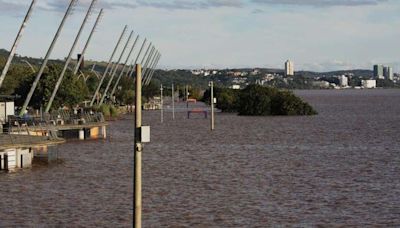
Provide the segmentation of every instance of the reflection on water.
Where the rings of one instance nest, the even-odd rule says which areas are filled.
[[[299,226],[330,225],[364,226],[369,225],[395,226],[400,224],[400,130],[400,90],[353,90],[348,91],[296,91],[319,111],[319,115],[310,117],[241,117],[231,114],[217,114],[216,132],[209,132],[209,120],[200,117],[188,120],[185,112],[177,112],[177,119],[172,121],[170,112],[165,112],[165,124],[160,124],[159,111],[144,112],[144,123],[152,125],[152,142],[146,145],[143,156],[143,227],[261,227],[279,225],[295,225]],[[58,147],[58,155],[64,162],[51,166],[36,166],[32,169],[0,176],[0,227],[14,226],[65,227],[127,227],[131,226],[132,195],[133,116],[127,116],[123,120],[112,122],[109,128],[109,138],[104,141],[71,142]]]

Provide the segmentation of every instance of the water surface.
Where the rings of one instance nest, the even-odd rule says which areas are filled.
[[[400,226],[400,90],[352,90],[344,91],[322,90],[318,91],[295,91],[318,110],[319,115],[307,117],[240,117],[233,114],[216,114],[216,132],[209,131],[209,119],[204,119],[200,114],[188,120],[185,112],[179,112],[175,121],[171,121],[171,112],[166,111],[164,124],[160,124],[160,113],[156,111],[144,112],[144,123],[152,126],[152,142],[146,145],[143,154],[143,227],[261,227],[281,225],[310,226]],[[131,227],[132,198],[133,116],[127,116],[122,120],[111,122],[107,140],[79,142],[71,142],[58,147],[59,156],[64,163],[50,166],[37,166],[32,169],[0,176],[0,227],[16,226],[49,227]]]

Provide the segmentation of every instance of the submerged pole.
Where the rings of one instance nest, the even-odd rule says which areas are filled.
[[[31,99],[36,88],[45,68],[47,65],[48,60],[51,54],[56,43],[66,21],[77,0],[71,0],[66,12],[65,13],[60,25],[47,52],[43,62],[39,71],[33,83],[24,103],[21,110],[18,116],[22,116],[25,112],[27,107],[28,106]]]
[[[84,57],[86,53],[86,51],[89,45],[94,33],[103,14],[103,9],[101,9],[99,13],[95,23],[91,31],[87,41],[77,62],[77,65],[75,66],[74,73],[72,74],[76,75],[82,62]]]
[[[45,112],[47,113],[49,112],[56,95],[61,84],[68,67],[69,64],[72,58],[72,55],[75,49],[80,37],[90,15],[97,0],[92,0],[85,17],[82,23],[77,35],[76,36],[73,44],[71,48],[66,61],[63,69],[59,77],[53,90],[52,94],[46,107]]]
[[[15,55],[16,51],[17,48],[22,36],[28,21],[29,21],[30,18],[34,7],[36,3],[36,0],[32,0],[31,4],[26,15],[17,35],[15,40],[10,51],[7,61],[2,71],[2,73],[0,76],[0,89],[6,75],[8,71],[12,61]]]
[[[142,84],[141,65],[137,63],[136,68],[136,87],[135,92],[136,90],[135,114],[136,112],[135,119],[135,142],[134,165],[134,200],[133,204],[134,208],[134,219],[133,227],[138,228],[142,228],[142,167],[142,157],[143,145],[141,141],[142,114],[141,105],[142,107]]]
[[[127,26],[126,24],[121,35],[112,53],[109,61],[107,65],[106,69],[103,74],[98,85],[94,94],[91,101],[90,106],[93,106],[95,100],[97,95],[99,92],[106,75],[107,75],[109,69],[112,63],[112,59],[113,59],[116,52],[127,30]]]
[[[189,87],[190,86],[186,85],[185,90],[185,95],[187,108],[189,108],[189,100],[188,102],[189,96]]]
[[[161,119],[161,123],[163,123],[163,118],[164,120],[163,115],[163,87],[161,83],[160,91],[161,95],[160,98],[161,96],[160,103],[160,107]]]
[[[172,83],[171,93],[172,103],[172,119],[175,120],[175,96],[174,83]]]

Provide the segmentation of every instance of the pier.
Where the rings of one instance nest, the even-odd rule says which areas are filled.
[[[66,142],[64,139],[45,136],[18,135],[12,134],[0,134],[0,171],[13,171],[20,168],[28,168],[32,166],[32,162],[35,157],[43,159],[44,157],[47,161],[51,160],[51,154],[49,157],[49,147]]]
[[[32,117],[28,116],[22,117],[12,116],[8,116],[8,123],[3,125],[3,131],[0,135],[0,171],[13,171],[20,168],[27,168],[31,167],[34,158],[50,162],[57,159],[57,153],[54,153],[53,146],[64,143],[68,140],[82,140],[106,138],[107,132],[106,128],[108,124],[101,113],[72,113],[65,111],[58,111],[39,117]]]

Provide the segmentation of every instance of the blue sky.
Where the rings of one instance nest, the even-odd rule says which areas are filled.
[[[151,40],[162,53],[163,57],[160,66],[164,68],[199,68],[268,67],[283,68],[283,62],[287,59],[293,60],[297,70],[327,71],[331,70],[360,68],[371,69],[373,64],[378,63],[392,65],[397,73],[400,69],[400,1],[396,0],[146,0],[99,0],[97,8],[104,7],[105,14],[89,49],[87,55],[87,59],[108,60],[117,39],[125,24],[140,34],[142,39],[146,37]],[[38,3],[17,52],[23,56],[44,57],[68,4],[69,0],[37,0]],[[10,48],[29,5],[32,0],[0,0],[0,48]],[[75,10],[65,27],[53,53],[51,58],[64,58],[67,54],[91,0],[79,0]],[[78,50],[82,49],[95,18],[93,15],[81,39]]]

